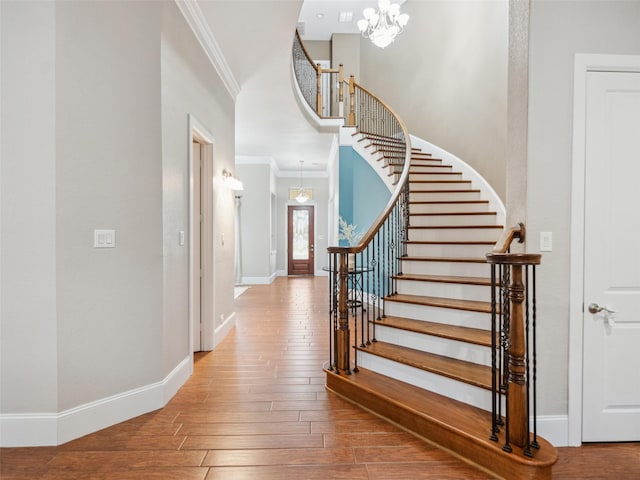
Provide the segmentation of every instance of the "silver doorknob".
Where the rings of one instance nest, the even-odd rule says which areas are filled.
[[[615,313],[615,311],[610,309],[605,306],[599,306],[599,305],[595,303],[591,303],[588,307],[588,311],[592,314],[596,314],[601,312],[603,311],[607,313],[607,314],[611,314]]]

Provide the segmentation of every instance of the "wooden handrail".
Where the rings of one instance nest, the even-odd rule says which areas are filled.
[[[506,253],[509,249],[514,239],[518,239],[518,243],[523,243],[525,239],[526,230],[523,223],[519,223],[517,226],[509,228],[504,230],[493,248],[491,253],[497,254],[500,253]]]
[[[296,37],[301,47],[303,52],[309,63],[311,65],[317,70],[319,66],[319,64],[317,65],[312,58],[304,45],[297,29],[296,30]]]
[[[362,237],[357,246],[345,247],[328,247],[328,253],[361,253],[371,241],[392,211],[408,182],[411,159],[411,145],[410,136],[404,123],[391,107],[390,107],[378,97],[353,81],[353,89],[358,88],[372,97],[382,105],[397,121],[402,131],[405,143],[405,159],[403,169],[400,178],[390,199],[381,213],[375,220],[367,232]]]

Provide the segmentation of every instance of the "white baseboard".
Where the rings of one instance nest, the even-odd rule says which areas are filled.
[[[226,336],[229,332],[235,325],[235,320],[236,312],[234,312],[228,316],[226,320],[219,326],[214,330],[214,341],[213,348],[215,348]]]
[[[17,414],[0,414],[0,447],[55,446],[163,407],[173,396],[189,377],[192,371],[191,357],[186,357],[161,381],[79,406],[56,414],[39,414],[35,413]]]
[[[570,446],[569,442],[568,415],[552,415],[540,416],[537,417],[538,434],[556,447]]]
[[[242,283],[246,285],[254,285],[259,284],[268,285],[272,283],[275,279],[277,275],[277,272],[273,272],[275,273],[267,277],[250,277],[242,276]]]

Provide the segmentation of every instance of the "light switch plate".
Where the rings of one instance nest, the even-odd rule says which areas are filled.
[[[115,234],[115,230],[111,229],[94,229],[94,248],[116,248]]]
[[[540,232],[540,242],[539,251],[546,252],[551,252],[552,250],[552,232]]]

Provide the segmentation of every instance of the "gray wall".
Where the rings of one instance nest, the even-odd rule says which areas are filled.
[[[189,231],[188,211],[189,165],[188,152],[190,137],[187,126],[189,113],[213,136],[214,145],[213,160],[213,196],[210,208],[213,215],[213,290],[207,293],[213,300],[212,322],[215,329],[221,322],[221,317],[228,318],[233,312],[234,205],[233,192],[221,183],[223,169],[233,171],[235,141],[234,136],[235,104],[174,3],[163,2],[163,24],[161,52],[163,195],[164,281],[163,329],[164,375],[168,374],[185,355],[188,330],[186,314],[188,306],[188,248],[179,246],[177,240],[178,230]],[[213,344],[209,338],[206,344]],[[205,334],[213,334],[205,329]]]
[[[479,171],[504,200],[505,188],[508,9],[508,0],[482,1],[447,1],[443,0],[423,1],[409,0],[401,9],[410,15],[410,21],[405,29],[390,46],[380,49],[364,38],[361,42],[360,75],[359,82],[389,105],[402,118],[410,132],[455,154]]]
[[[303,43],[307,51],[313,60],[331,60],[331,41],[320,41],[304,40],[303,38]]]
[[[234,153],[234,104],[202,53],[173,2],[0,2],[2,29],[2,184],[2,234],[1,413],[55,413],[159,382],[189,355],[188,328],[188,249],[177,245],[177,230],[188,230],[188,143],[187,112],[195,113],[216,137],[216,179],[225,165],[232,165]],[[233,196],[218,189],[214,197],[214,233],[226,235],[228,247],[214,248],[216,314],[231,315],[233,308]],[[116,249],[93,249],[94,228],[116,229]]]
[[[541,349],[539,378],[543,381],[540,405],[542,415],[566,413],[568,399],[567,376],[568,353],[570,258],[571,181],[574,53],[640,54],[640,2],[618,1],[533,1],[531,7],[529,94],[527,234],[527,250],[536,251],[540,230],[553,232],[553,252],[543,254],[538,280],[540,339],[538,344]]]
[[[58,402],[57,336],[56,245],[56,205],[55,64],[55,7],[53,3],[24,3],[0,2],[1,93],[0,142],[1,167],[0,184],[1,231],[0,332],[0,406],[2,413],[49,412],[56,411]],[[25,61],[27,51],[29,61]]]
[[[267,279],[274,273],[270,271],[271,231],[271,166],[267,163],[261,164],[237,164],[236,169],[243,183],[244,189],[241,193],[241,241],[243,277],[262,278]]]

